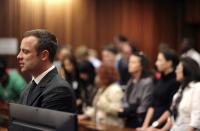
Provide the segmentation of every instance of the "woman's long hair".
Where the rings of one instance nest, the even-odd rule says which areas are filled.
[[[133,54],[132,55],[136,56],[140,58],[140,61],[142,68],[141,78],[144,78],[149,76],[153,74],[152,73],[150,70],[149,65],[149,61],[145,54],[141,51],[135,51],[131,53]]]
[[[182,84],[182,88],[183,88],[187,87],[189,83],[193,81],[195,82],[200,81],[200,68],[197,62],[194,60],[188,57],[184,57],[186,58],[181,58],[180,63],[181,63],[183,67],[183,71],[184,81],[183,79],[181,86]]]
[[[65,75],[65,79],[70,83],[71,83],[73,78],[77,79],[77,80],[81,79],[79,77],[79,72],[77,63],[76,58],[72,55],[68,54],[70,55],[65,55],[62,61],[62,67],[64,70]],[[70,72],[66,70],[64,66],[64,62],[65,60],[69,60],[69,61],[72,65],[74,69],[72,74],[71,72]]]
[[[162,53],[164,57],[167,61],[172,61],[172,66],[173,70],[175,70],[177,65],[178,65],[179,61],[179,59],[177,55],[173,49],[172,51],[172,49],[165,46],[161,46],[159,50],[159,53]]]
[[[192,59],[188,57],[184,57],[186,58],[181,58],[179,63],[181,63],[183,67],[183,74],[184,78],[182,82],[181,81],[181,85],[177,95],[177,97],[173,102],[171,106],[171,112],[175,119],[176,119],[178,114],[177,110],[178,112],[178,107],[181,101],[183,94],[185,88],[191,88],[188,86],[190,82],[194,81],[195,82],[200,81],[200,68],[197,62]]]

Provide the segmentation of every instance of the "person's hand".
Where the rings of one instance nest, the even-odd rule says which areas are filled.
[[[89,119],[89,117],[83,114],[82,115],[78,115],[78,121],[83,120]]]
[[[159,131],[159,129],[152,127],[150,127],[145,130],[146,131]]]
[[[137,130],[135,131],[146,131],[148,129],[145,127],[140,127],[135,129]]]
[[[119,112],[124,112],[124,109],[123,108],[119,108],[118,111]]]
[[[81,99],[77,99],[76,102],[77,107],[78,106],[82,104],[82,100]]]

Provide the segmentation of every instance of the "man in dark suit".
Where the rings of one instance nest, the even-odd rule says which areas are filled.
[[[75,96],[73,91],[69,84],[58,76],[57,70],[53,64],[53,61],[56,54],[57,42],[56,38],[54,34],[42,29],[38,29],[25,32],[22,40],[19,53],[17,57],[22,72],[28,72],[32,74],[32,81],[28,84],[26,88],[20,97],[19,104],[21,104],[38,107],[62,111],[74,113],[76,112],[75,100]]]

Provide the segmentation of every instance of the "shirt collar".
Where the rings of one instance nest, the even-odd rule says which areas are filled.
[[[40,84],[39,83],[45,75],[49,73],[49,72],[55,68],[55,66],[53,64],[51,67],[42,73],[37,77],[35,79],[33,76],[32,80],[34,80],[36,84]]]

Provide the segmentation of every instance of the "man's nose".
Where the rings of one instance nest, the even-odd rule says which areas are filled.
[[[21,51],[20,51],[17,56],[17,59],[21,59],[22,58]]]

